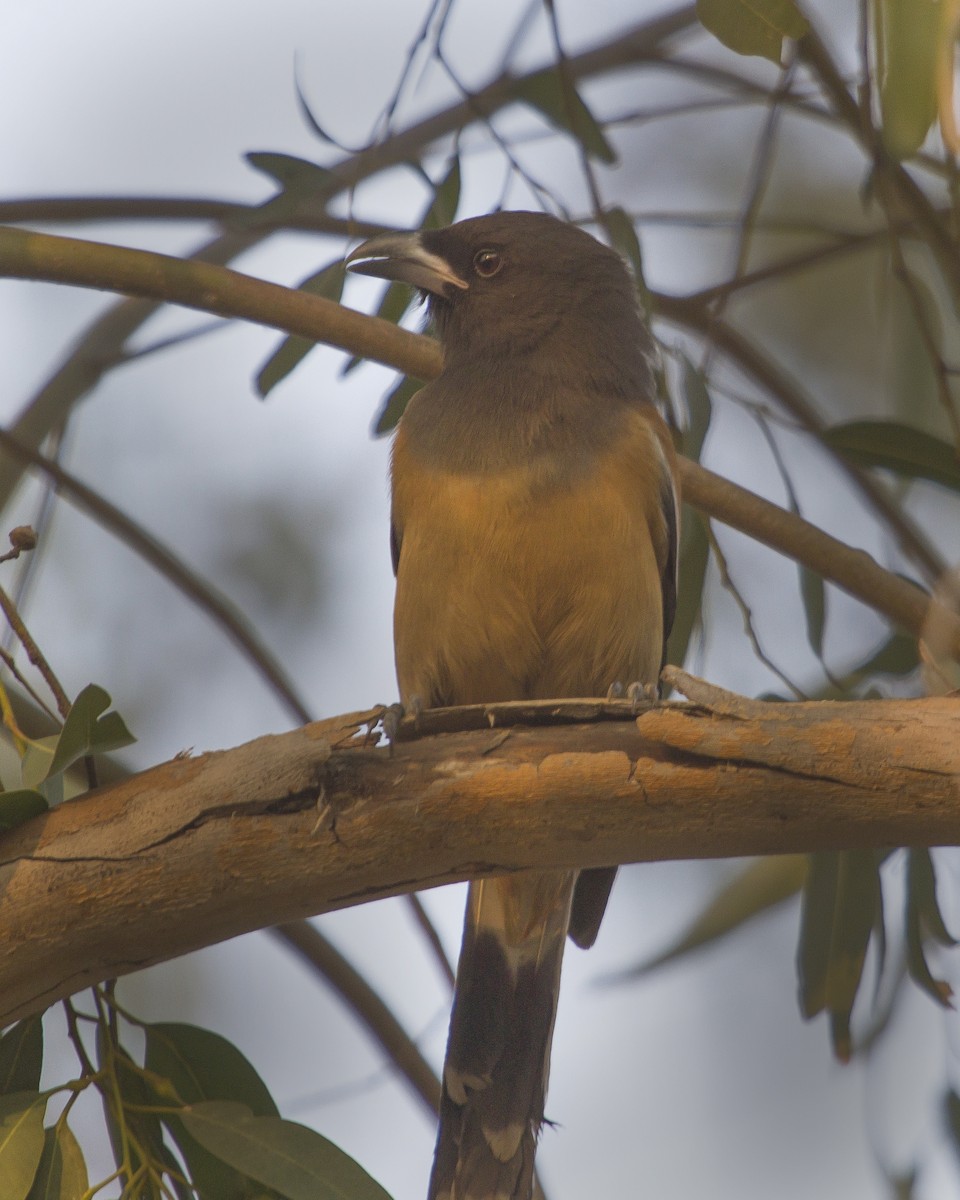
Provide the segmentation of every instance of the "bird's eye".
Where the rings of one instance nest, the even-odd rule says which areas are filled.
[[[473,265],[477,274],[485,279],[497,274],[503,265],[503,261],[500,253],[492,249],[480,249],[473,258]]]

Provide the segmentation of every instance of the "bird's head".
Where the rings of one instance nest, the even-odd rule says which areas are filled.
[[[529,212],[503,212],[465,220],[441,229],[377,236],[363,243],[346,259],[350,271],[410,284],[428,296],[430,315],[443,344],[446,362],[481,357],[508,358],[555,342],[558,349],[572,339],[600,344],[611,334],[626,335],[626,343],[644,341],[634,282],[619,255],[582,230],[546,214]]]

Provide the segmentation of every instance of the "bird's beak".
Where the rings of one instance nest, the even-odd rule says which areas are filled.
[[[451,288],[466,290],[470,285],[456,273],[445,259],[425,248],[419,233],[391,233],[368,239],[348,255],[346,262],[349,269],[355,273],[402,282],[442,297],[449,297]]]

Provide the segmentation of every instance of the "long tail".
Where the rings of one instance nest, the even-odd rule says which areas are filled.
[[[478,882],[470,886],[444,1072],[438,1140],[427,1200],[531,1200],[536,1142],[542,1124],[564,943],[569,923],[575,872],[526,873]]]

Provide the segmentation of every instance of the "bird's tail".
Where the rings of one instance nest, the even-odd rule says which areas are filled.
[[[564,943],[569,922],[574,872],[528,872],[476,882],[470,886],[444,1072],[438,1140],[427,1200],[531,1200],[536,1142],[542,1124]]]

